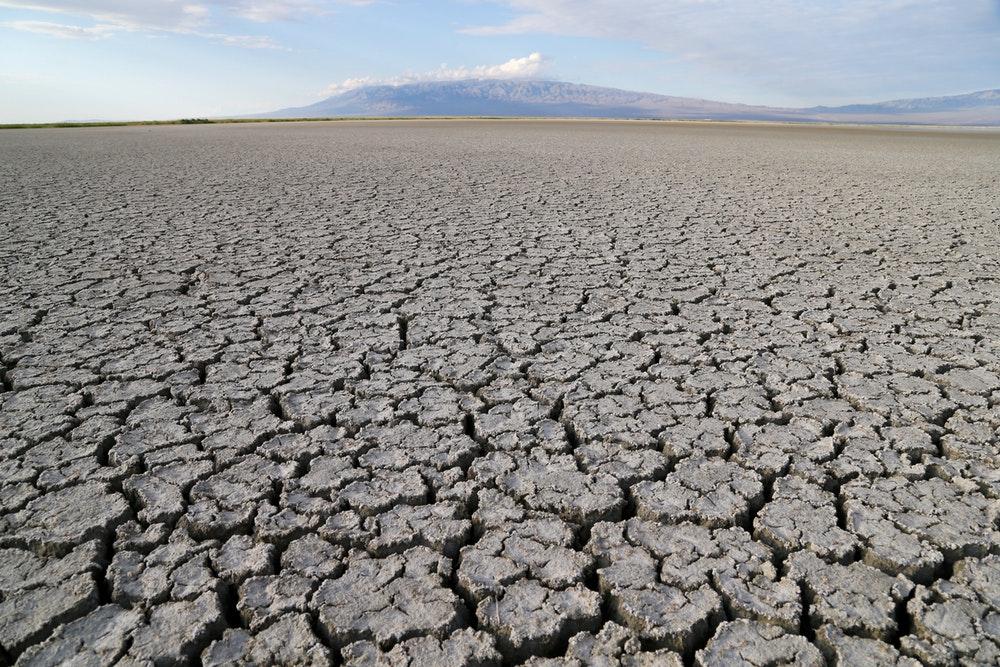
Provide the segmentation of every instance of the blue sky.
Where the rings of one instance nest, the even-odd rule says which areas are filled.
[[[311,103],[339,90],[366,83],[478,77],[537,77],[734,102],[804,106],[950,94],[1000,87],[1000,0],[430,0],[423,2],[400,0],[0,0],[0,122],[164,118],[242,114]]]

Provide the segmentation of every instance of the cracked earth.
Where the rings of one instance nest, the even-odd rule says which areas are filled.
[[[494,665],[996,665],[1000,659],[1000,197],[1000,137],[973,133],[589,122],[383,122],[3,132],[0,153],[0,663],[23,665]]]

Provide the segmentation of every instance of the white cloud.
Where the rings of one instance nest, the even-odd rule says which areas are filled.
[[[137,30],[128,26],[109,24],[99,24],[92,26],[80,26],[42,21],[18,20],[0,22],[0,28],[4,28],[39,34],[62,39],[96,40],[106,38],[116,33]],[[207,39],[230,46],[254,49],[286,50],[269,37],[195,31],[176,31],[185,34]]]
[[[264,23],[290,20],[308,16],[322,15],[331,13],[336,5],[348,5],[361,6],[373,4],[374,0],[230,0],[224,3],[231,12],[243,18],[254,21]]]
[[[766,0],[754,0],[492,0],[513,10],[513,18],[501,24],[472,26],[461,31],[470,35],[548,34],[578,36],[636,42],[699,67],[725,73],[743,81],[755,81],[767,88],[802,90],[810,86],[827,94],[862,89],[873,77],[885,79],[906,75],[918,81],[936,66],[951,71],[970,62],[987,62],[996,57],[997,36],[995,31],[997,0]]]
[[[148,29],[174,31],[191,31],[204,25],[211,14],[209,3],[190,0],[0,0],[0,6],[54,13],[85,18],[130,29]]]
[[[297,19],[306,16],[330,13],[338,5],[367,5],[375,0],[0,0],[0,7],[37,11],[93,20],[94,26],[83,27],[46,21],[9,21],[4,27],[67,38],[94,38],[105,37],[118,30],[125,31],[146,30],[172,32],[199,36],[226,44],[248,48],[281,48],[269,37],[225,33],[206,30],[225,17],[236,17],[260,23]]]
[[[214,14],[231,15],[263,23],[299,18],[305,16],[330,13],[337,5],[371,5],[375,0],[0,0],[0,6],[73,15],[138,28],[178,31],[189,31],[205,25]]]
[[[454,81],[472,79],[515,79],[537,77],[546,67],[546,59],[540,53],[535,52],[523,57],[513,58],[501,64],[466,67],[450,67],[444,64],[436,69],[421,73],[410,73],[388,78],[367,77],[351,78],[331,85],[324,90],[324,95],[336,95],[356,88],[373,85],[390,85],[395,86],[426,81]]]
[[[304,15],[327,13],[329,10],[325,3],[314,0],[244,0],[231,3],[230,7],[232,12],[241,17],[252,21],[264,23],[286,20]]]
[[[255,49],[284,50],[288,50],[267,36],[234,35],[219,33],[209,33],[195,32],[194,35],[216,41],[226,45]]]
[[[118,26],[103,24],[86,27],[41,21],[21,20],[0,22],[0,27],[26,32],[31,32],[66,39],[99,39],[107,37],[122,29]]]

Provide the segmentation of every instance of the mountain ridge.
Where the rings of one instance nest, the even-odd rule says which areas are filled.
[[[885,123],[1000,126],[1000,88],[950,96],[890,100],[883,102],[801,108],[770,107],[674,96],[558,81],[530,79],[467,79],[458,81],[428,81],[395,85],[381,84],[355,88],[306,106],[288,108],[252,116],[258,118],[309,118],[343,116],[512,116],[671,119],[760,120],[811,122]]]

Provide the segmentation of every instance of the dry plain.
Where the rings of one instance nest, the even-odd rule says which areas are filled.
[[[1000,659],[1000,133],[671,123],[514,121],[382,122],[3,131],[0,147],[0,665],[112,664],[487,665],[995,665]]]

